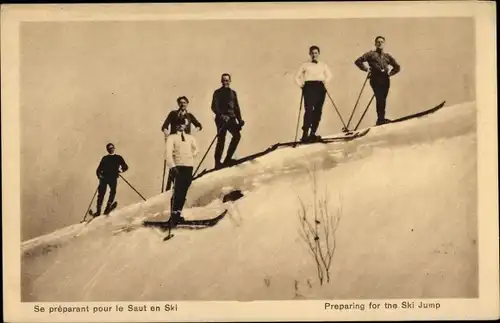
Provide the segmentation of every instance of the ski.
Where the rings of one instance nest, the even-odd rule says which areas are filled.
[[[419,118],[433,113],[439,110],[444,107],[444,106],[446,102],[445,100],[438,105],[430,109],[426,110],[410,115],[398,118],[387,123],[389,123],[389,124],[393,123],[397,123],[405,121],[410,119]]]
[[[197,179],[207,174],[214,172],[240,164],[246,161],[251,161],[258,157],[263,156],[278,149],[286,147],[295,147],[301,145],[306,145],[310,144],[321,143],[326,144],[335,142],[348,141],[359,138],[364,136],[368,133],[370,129],[368,128],[363,130],[357,131],[352,131],[348,133],[341,135],[330,137],[325,137],[320,140],[311,141],[307,142],[294,141],[281,143],[277,143],[273,145],[265,150],[259,153],[237,160],[235,165],[224,165],[220,168],[213,168],[209,170],[206,169],[201,172],[193,177],[193,180]]]
[[[343,135],[324,137],[318,140],[304,141],[305,142],[299,141],[294,141],[275,144],[276,149],[277,148],[290,147],[294,147],[304,145],[315,144],[320,143],[324,144],[342,141],[348,141],[359,138],[365,136],[369,132],[370,128],[368,128],[361,131],[356,131],[348,133]]]
[[[400,118],[389,121],[383,124],[377,125],[372,126],[367,128],[368,129],[376,127],[383,126],[388,124],[392,124],[402,122],[413,119],[419,118],[434,113],[444,107],[446,101],[442,101],[441,103],[432,108],[422,111],[409,115],[401,117]]]
[[[201,220],[185,220],[178,222],[173,223],[170,219],[166,221],[147,220],[143,222],[143,226],[148,227],[154,227],[159,228],[165,231],[176,229],[184,229],[197,230],[215,226],[220,220],[224,218],[228,211],[224,210],[221,214],[214,218]]]

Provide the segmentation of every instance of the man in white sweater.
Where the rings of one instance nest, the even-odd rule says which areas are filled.
[[[310,46],[309,53],[311,60],[302,64],[295,78],[297,85],[302,88],[305,110],[302,129],[303,133],[301,141],[321,139],[316,134],[321,118],[323,105],[325,100],[326,90],[325,84],[330,81],[332,76],[329,67],[324,63],[318,60],[320,54],[320,50],[318,46]]]
[[[194,158],[198,153],[197,143],[193,136],[185,132],[187,124],[182,123],[177,125],[177,132],[169,135],[166,141],[166,157],[167,165],[170,169],[173,175],[174,189],[171,201],[171,208],[172,212],[171,217],[172,222],[180,222],[184,220],[181,214],[185,203],[188,190],[192,182],[192,175],[194,163]]]

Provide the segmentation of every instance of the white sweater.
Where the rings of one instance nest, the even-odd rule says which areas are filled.
[[[176,133],[168,136],[166,142],[166,157],[167,167],[172,168],[178,166],[194,166],[194,157],[198,154],[198,150],[197,145],[195,138],[191,135],[184,133],[184,137],[185,141],[182,140],[181,133]]]
[[[309,62],[305,62],[300,66],[299,70],[296,75],[295,80],[298,86],[302,87],[305,81],[322,81],[327,83],[331,80],[332,76],[328,66],[324,63],[319,60],[317,64],[310,61]]]

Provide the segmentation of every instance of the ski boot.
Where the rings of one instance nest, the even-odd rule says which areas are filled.
[[[386,124],[392,122],[392,120],[388,119],[384,118],[386,119],[378,120],[377,119],[376,126],[377,126]]]
[[[314,134],[311,134],[309,138],[309,142],[317,142],[321,141],[322,137],[321,139],[321,136],[317,135],[313,133]]]
[[[112,204],[108,203],[104,211],[104,215],[108,215],[111,211],[115,209],[117,205],[117,202],[113,202]]]
[[[171,217],[171,223],[175,226],[177,224],[182,223],[186,220],[185,219],[182,215],[180,211],[173,211]]]
[[[238,162],[235,159],[231,158],[226,158],[224,161],[223,165],[226,166],[232,166],[236,164]]]
[[[221,169],[223,167],[223,163],[222,163],[219,161],[215,161],[215,165],[214,168],[217,169]]]
[[[309,141],[308,129],[307,131],[305,130],[304,130],[301,138],[300,141],[301,142],[305,143]]]
[[[91,210],[89,210],[89,214],[93,217],[97,217],[101,215],[101,210],[99,209],[97,209],[95,213]]]

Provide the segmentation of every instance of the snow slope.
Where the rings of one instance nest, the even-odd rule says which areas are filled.
[[[146,202],[119,208],[108,218],[97,218],[88,225],[77,224],[22,243],[22,301],[235,300],[314,298],[330,299],[478,297],[477,206],[476,105],[472,102],[444,108],[429,116],[400,123],[373,128],[367,136],[350,142],[312,145],[280,149],[241,165],[205,175],[194,182],[186,204],[186,218],[211,218],[227,207],[230,212],[216,226],[198,231],[174,230],[175,237],[164,243],[165,232],[140,225],[145,218],[169,209],[169,192],[152,198]],[[299,197],[312,206],[311,183],[308,172],[316,168],[319,192],[328,192],[330,210],[341,214],[336,236],[337,245],[330,271],[330,282],[320,286],[314,261],[298,232]],[[241,190],[244,196],[233,202],[222,203],[223,196],[234,190]]]

